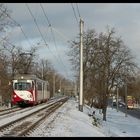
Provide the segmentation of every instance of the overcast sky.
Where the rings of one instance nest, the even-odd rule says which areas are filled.
[[[11,11],[11,16],[16,22],[20,24],[24,32],[28,38],[28,41],[23,34],[23,33],[19,27],[15,27],[10,30],[10,36],[12,43],[24,46],[27,50],[31,44],[33,45],[40,41],[43,42],[39,50],[39,57],[49,59],[56,70],[61,74],[68,77],[69,79],[73,79],[71,67],[70,63],[68,62],[68,58],[67,53],[69,49],[68,45],[69,45],[67,41],[72,40],[79,34],[79,12],[84,22],[84,32],[88,29],[95,29],[97,33],[104,32],[106,31],[106,26],[108,25],[116,30],[116,34],[121,37],[124,42],[129,48],[132,52],[132,54],[136,57],[136,61],[140,66],[140,54],[139,56],[140,50],[140,3],[76,3],[72,3],[74,4],[68,3],[42,3],[43,8],[46,14],[47,18],[45,16],[41,7],[39,3],[27,3],[27,5],[24,3],[5,3]],[[48,26],[47,17],[53,28],[52,27],[53,35],[51,35],[51,28]],[[42,37],[36,25],[35,20],[39,27],[44,39]],[[49,48],[45,47],[45,42],[47,43]],[[55,41],[52,39],[54,34]],[[73,15],[75,10],[76,15],[77,16]],[[33,15],[29,12],[29,8]],[[36,18],[34,20],[33,16]]]

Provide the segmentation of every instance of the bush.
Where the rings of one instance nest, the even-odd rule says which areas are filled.
[[[96,116],[93,116],[93,120],[92,124],[96,126],[96,128],[99,124],[100,126],[100,119],[95,117]]]

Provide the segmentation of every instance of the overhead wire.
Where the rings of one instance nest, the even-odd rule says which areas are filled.
[[[81,16],[78,5],[76,2],[77,11],[79,16],[80,19],[81,17]]]
[[[64,41],[69,42],[70,41],[68,37],[65,37],[67,36],[62,33],[63,32],[57,31],[59,30],[51,26],[52,30],[59,34],[63,39],[63,41],[66,40]]]
[[[45,44],[52,54],[53,54],[50,49],[47,43],[46,42],[46,41],[43,36],[43,34],[42,34],[40,29],[34,16],[32,12],[31,11],[31,10],[27,4],[25,4],[29,12],[32,17],[34,22],[35,22],[35,26],[36,25],[39,32],[41,36],[41,37],[45,43]],[[56,57],[55,54],[54,57]]]
[[[78,13],[80,19],[81,17],[79,9],[77,2],[76,4],[77,9]]]
[[[51,28],[51,32],[53,37],[53,41],[54,41],[55,47],[58,52],[57,47],[56,47],[57,45],[56,45],[56,40],[55,40],[55,37],[52,30],[52,26],[45,12],[45,11],[42,5],[41,5],[41,2],[40,5],[45,16],[45,17],[47,19],[49,26]],[[60,57],[60,56],[59,56]],[[60,59],[61,59],[61,58]],[[63,62],[62,63],[63,63]]]
[[[42,38],[45,43],[45,44],[49,49],[49,47],[44,38],[42,33],[41,32],[41,31],[34,16],[33,15],[28,5],[26,3],[26,8],[27,6],[28,10],[33,18],[39,32]],[[41,6],[41,7],[46,18],[50,28],[51,28],[52,36],[53,34],[53,38],[55,45],[55,49],[56,47],[56,43],[55,38],[53,32],[53,30],[60,34],[60,32],[59,32],[54,28],[52,26],[50,23],[50,22],[46,14],[45,15],[45,11],[42,5]],[[5,13],[7,16],[8,17],[13,21],[14,21],[15,24],[19,27],[20,27],[20,29],[23,34],[25,38],[28,42],[31,46],[31,44],[29,40],[22,27],[18,22],[11,17],[6,13]],[[78,18],[77,18],[75,10],[72,4],[71,4],[74,14],[75,18],[78,24]],[[76,7],[77,5],[77,10],[80,18],[80,14],[79,9],[77,4]],[[61,36],[64,36],[62,37],[66,39],[66,37],[61,34]],[[0,8],[0,9],[3,13],[4,11]],[[13,45],[12,43],[11,45]]]
[[[41,32],[41,31],[38,25],[36,20],[29,7],[26,2],[25,4],[26,6],[34,21],[40,34],[42,38],[45,43],[46,46],[49,47],[44,38],[42,33]]]
[[[43,7],[41,3],[40,4],[41,8],[47,20],[49,26],[51,26],[51,24],[49,20]]]
[[[1,42],[2,40],[5,41],[7,41],[5,42],[9,44],[14,47],[15,47],[15,45],[3,38],[2,38]]]
[[[49,46],[48,45],[45,40],[43,36],[43,34],[42,34],[40,29],[34,16],[33,17],[33,12],[32,14],[31,10],[27,4],[26,5],[26,6],[28,9],[31,15],[32,16],[37,27],[43,40],[44,40],[45,44],[45,45]],[[51,51],[49,47],[47,47],[50,51],[53,55],[53,53]],[[58,62],[59,58],[58,60],[55,55],[54,56]],[[49,24],[50,26],[50,23]],[[61,63],[62,63],[62,62],[61,61]]]
[[[76,15],[76,14],[73,4],[71,2],[72,11],[73,9],[74,16],[77,22],[77,24],[79,24],[78,19]]]
[[[0,6],[0,10],[5,14],[7,15],[6,16],[12,20],[19,28],[20,26],[20,29],[28,43],[28,44],[32,45],[29,40],[27,36],[23,30],[20,24],[6,13],[5,12],[5,10],[4,12]]]
[[[55,28],[51,26],[53,25],[51,24],[48,17],[47,16],[46,12],[43,7],[41,3],[40,4],[40,5],[45,16],[47,20],[48,24],[48,25],[51,29],[55,31],[60,35],[61,35],[61,37],[67,41],[70,40],[65,36],[67,35],[64,35],[59,31]]]
[[[55,48],[58,53],[58,50],[56,46],[57,46],[56,43],[55,37],[52,29],[52,26],[48,17],[41,3],[40,4],[40,5],[45,17],[51,30],[52,35],[54,43]],[[66,75],[68,76],[67,70],[59,54],[58,55],[58,56],[62,64],[66,71]]]

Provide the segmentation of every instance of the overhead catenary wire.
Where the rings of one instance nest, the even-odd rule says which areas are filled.
[[[40,4],[40,5],[45,16],[47,20],[48,24],[49,27],[60,35],[66,42],[70,40],[67,36],[66,38],[66,35],[64,35],[59,31],[55,28],[54,28],[50,22],[45,10],[44,9],[41,3]]]
[[[66,37],[66,35],[64,35],[59,31],[55,28],[54,28],[50,22],[48,17],[47,16],[46,12],[43,7],[41,3],[40,4],[40,5],[45,16],[47,20],[48,24],[49,27],[60,35],[66,42],[70,40],[68,39],[70,38]]]
[[[1,41],[7,41],[5,42],[9,44],[14,47],[15,47],[15,45],[8,41],[4,38],[3,37]]]
[[[48,45],[45,40],[43,36],[43,34],[42,34],[40,29],[34,16],[31,10],[27,4],[26,3],[26,8],[27,6],[28,10],[33,18],[38,30],[39,30],[41,36],[45,43],[45,45],[47,45],[48,47]],[[56,58],[55,54],[54,57],[55,57],[57,61],[61,59],[59,58],[60,59]],[[53,54],[50,49],[49,46],[48,48],[52,54]],[[63,64],[62,60],[60,63],[61,64],[62,63]]]
[[[30,45],[31,46],[32,46],[27,36],[19,23],[15,20],[2,10],[2,8],[0,8],[1,11],[5,14],[6,14],[7,18],[8,17],[13,21],[16,26],[20,27],[21,31],[23,34],[25,38],[28,42]],[[42,36],[43,36],[39,28],[35,19],[36,18],[34,18],[36,25],[41,35]],[[12,46],[16,46],[12,44],[13,43],[8,42],[6,42]],[[3,40],[7,40],[3,38],[1,41]],[[45,45],[47,45],[48,46],[46,42],[45,41]],[[31,14],[33,15],[32,12]],[[30,10],[30,9],[29,8],[29,10]],[[44,38],[43,39],[44,41]]]
[[[76,4],[77,9],[78,13],[80,19],[81,17],[79,9],[77,2]]]
[[[57,53],[58,52],[57,48],[56,45],[57,47],[55,37],[52,30],[50,22],[46,14],[42,5],[41,4],[40,2],[41,7],[46,18],[48,22],[50,29],[51,27],[52,38],[53,36],[54,45],[56,49]],[[64,67],[65,67],[61,58],[60,55],[58,55]]]
[[[67,43],[72,41],[67,37],[65,36],[67,35],[65,35],[57,29],[51,26],[51,29],[57,33],[59,34],[59,38],[60,36],[63,41],[65,40],[66,43],[67,41]]]
[[[48,17],[41,3],[40,4],[41,8],[48,23],[49,28],[50,27],[53,39],[55,48],[58,53],[58,50],[56,46],[57,46],[56,43],[55,37],[52,29],[52,26]],[[66,75],[68,76],[67,70],[59,54],[58,55],[58,56],[62,64],[66,71]]]
[[[43,7],[41,3],[40,4],[41,8],[46,18],[49,25],[50,27],[51,25],[51,24],[49,20]]]
[[[16,25],[19,27],[20,27],[20,29],[24,36],[29,45],[31,45],[32,47],[32,45],[29,40],[27,36],[21,26],[16,20],[11,17],[6,13],[4,13],[6,12],[1,9],[3,8],[0,8],[1,11],[5,14],[6,14],[6,16],[12,20],[15,24]]]
[[[25,33],[22,27],[18,22],[13,19],[12,17],[10,17],[9,15],[7,15],[12,21],[14,21],[15,24],[18,26],[23,34],[26,40],[28,41],[28,43],[31,45],[30,40],[28,39],[28,36]],[[49,26],[51,28],[51,31],[53,36],[53,39],[56,47],[56,40],[55,40],[55,37],[53,33],[53,31],[57,31],[57,33],[59,33],[60,34],[60,32],[59,32],[55,28],[52,27],[52,25],[50,24],[49,19],[48,19]],[[39,25],[37,24],[37,22],[34,16],[33,17],[35,23],[39,31],[39,32],[40,33],[43,40],[45,42],[45,45],[48,45],[45,40],[42,33],[41,32],[40,28],[39,28]],[[62,35],[62,33],[61,33],[61,36],[63,36],[63,38],[65,38],[66,39],[65,35]],[[47,16],[46,16],[46,19],[47,19]],[[49,47],[47,46],[49,50]],[[63,64],[65,68],[65,65]],[[30,8],[28,9],[29,10]],[[28,6],[28,5],[27,5]],[[31,10],[30,11],[31,11]],[[44,11],[45,12],[45,11]],[[78,21],[78,20],[77,21]],[[12,45],[12,44],[11,45]],[[59,56],[60,57],[60,56]],[[62,63],[63,63],[63,62]]]
[[[45,43],[46,46],[49,47],[44,38],[42,33],[41,32],[41,31],[38,25],[36,20],[29,7],[26,2],[25,4],[26,6],[34,21],[40,34],[42,38]]]
[[[13,47],[12,50],[14,49],[16,45],[15,45],[8,41],[4,38],[2,38],[2,40],[0,42],[2,41],[6,41],[6,43],[7,43]],[[5,49],[9,51],[5,46],[3,46],[4,48]]]
[[[74,13],[74,16],[77,22],[77,24],[79,24],[78,20],[74,7],[72,3],[71,2],[71,6]]]
[[[36,25],[39,32],[42,38],[45,43],[45,44],[52,54],[53,55],[53,53],[50,49],[43,36],[43,34],[42,34],[40,29],[34,16],[32,12],[31,11],[31,10],[27,4],[26,5],[26,6],[33,19],[34,23],[35,21],[35,25]],[[54,56],[56,59],[57,60],[58,60],[55,55]]]

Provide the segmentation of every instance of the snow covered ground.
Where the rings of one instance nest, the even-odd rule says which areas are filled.
[[[93,107],[92,109],[87,106],[83,106],[83,112],[79,111],[78,106],[78,102],[73,99],[69,99],[69,101],[64,104],[52,115],[48,118],[32,133],[27,137],[140,137],[140,120],[135,118],[128,115],[125,118],[125,114],[121,112],[117,112],[116,109],[113,109],[108,107],[107,110],[107,121],[102,121],[102,114],[100,114],[99,110],[96,110]],[[96,124],[92,116],[87,115],[94,110],[95,110],[95,115],[94,115],[97,121]]]

